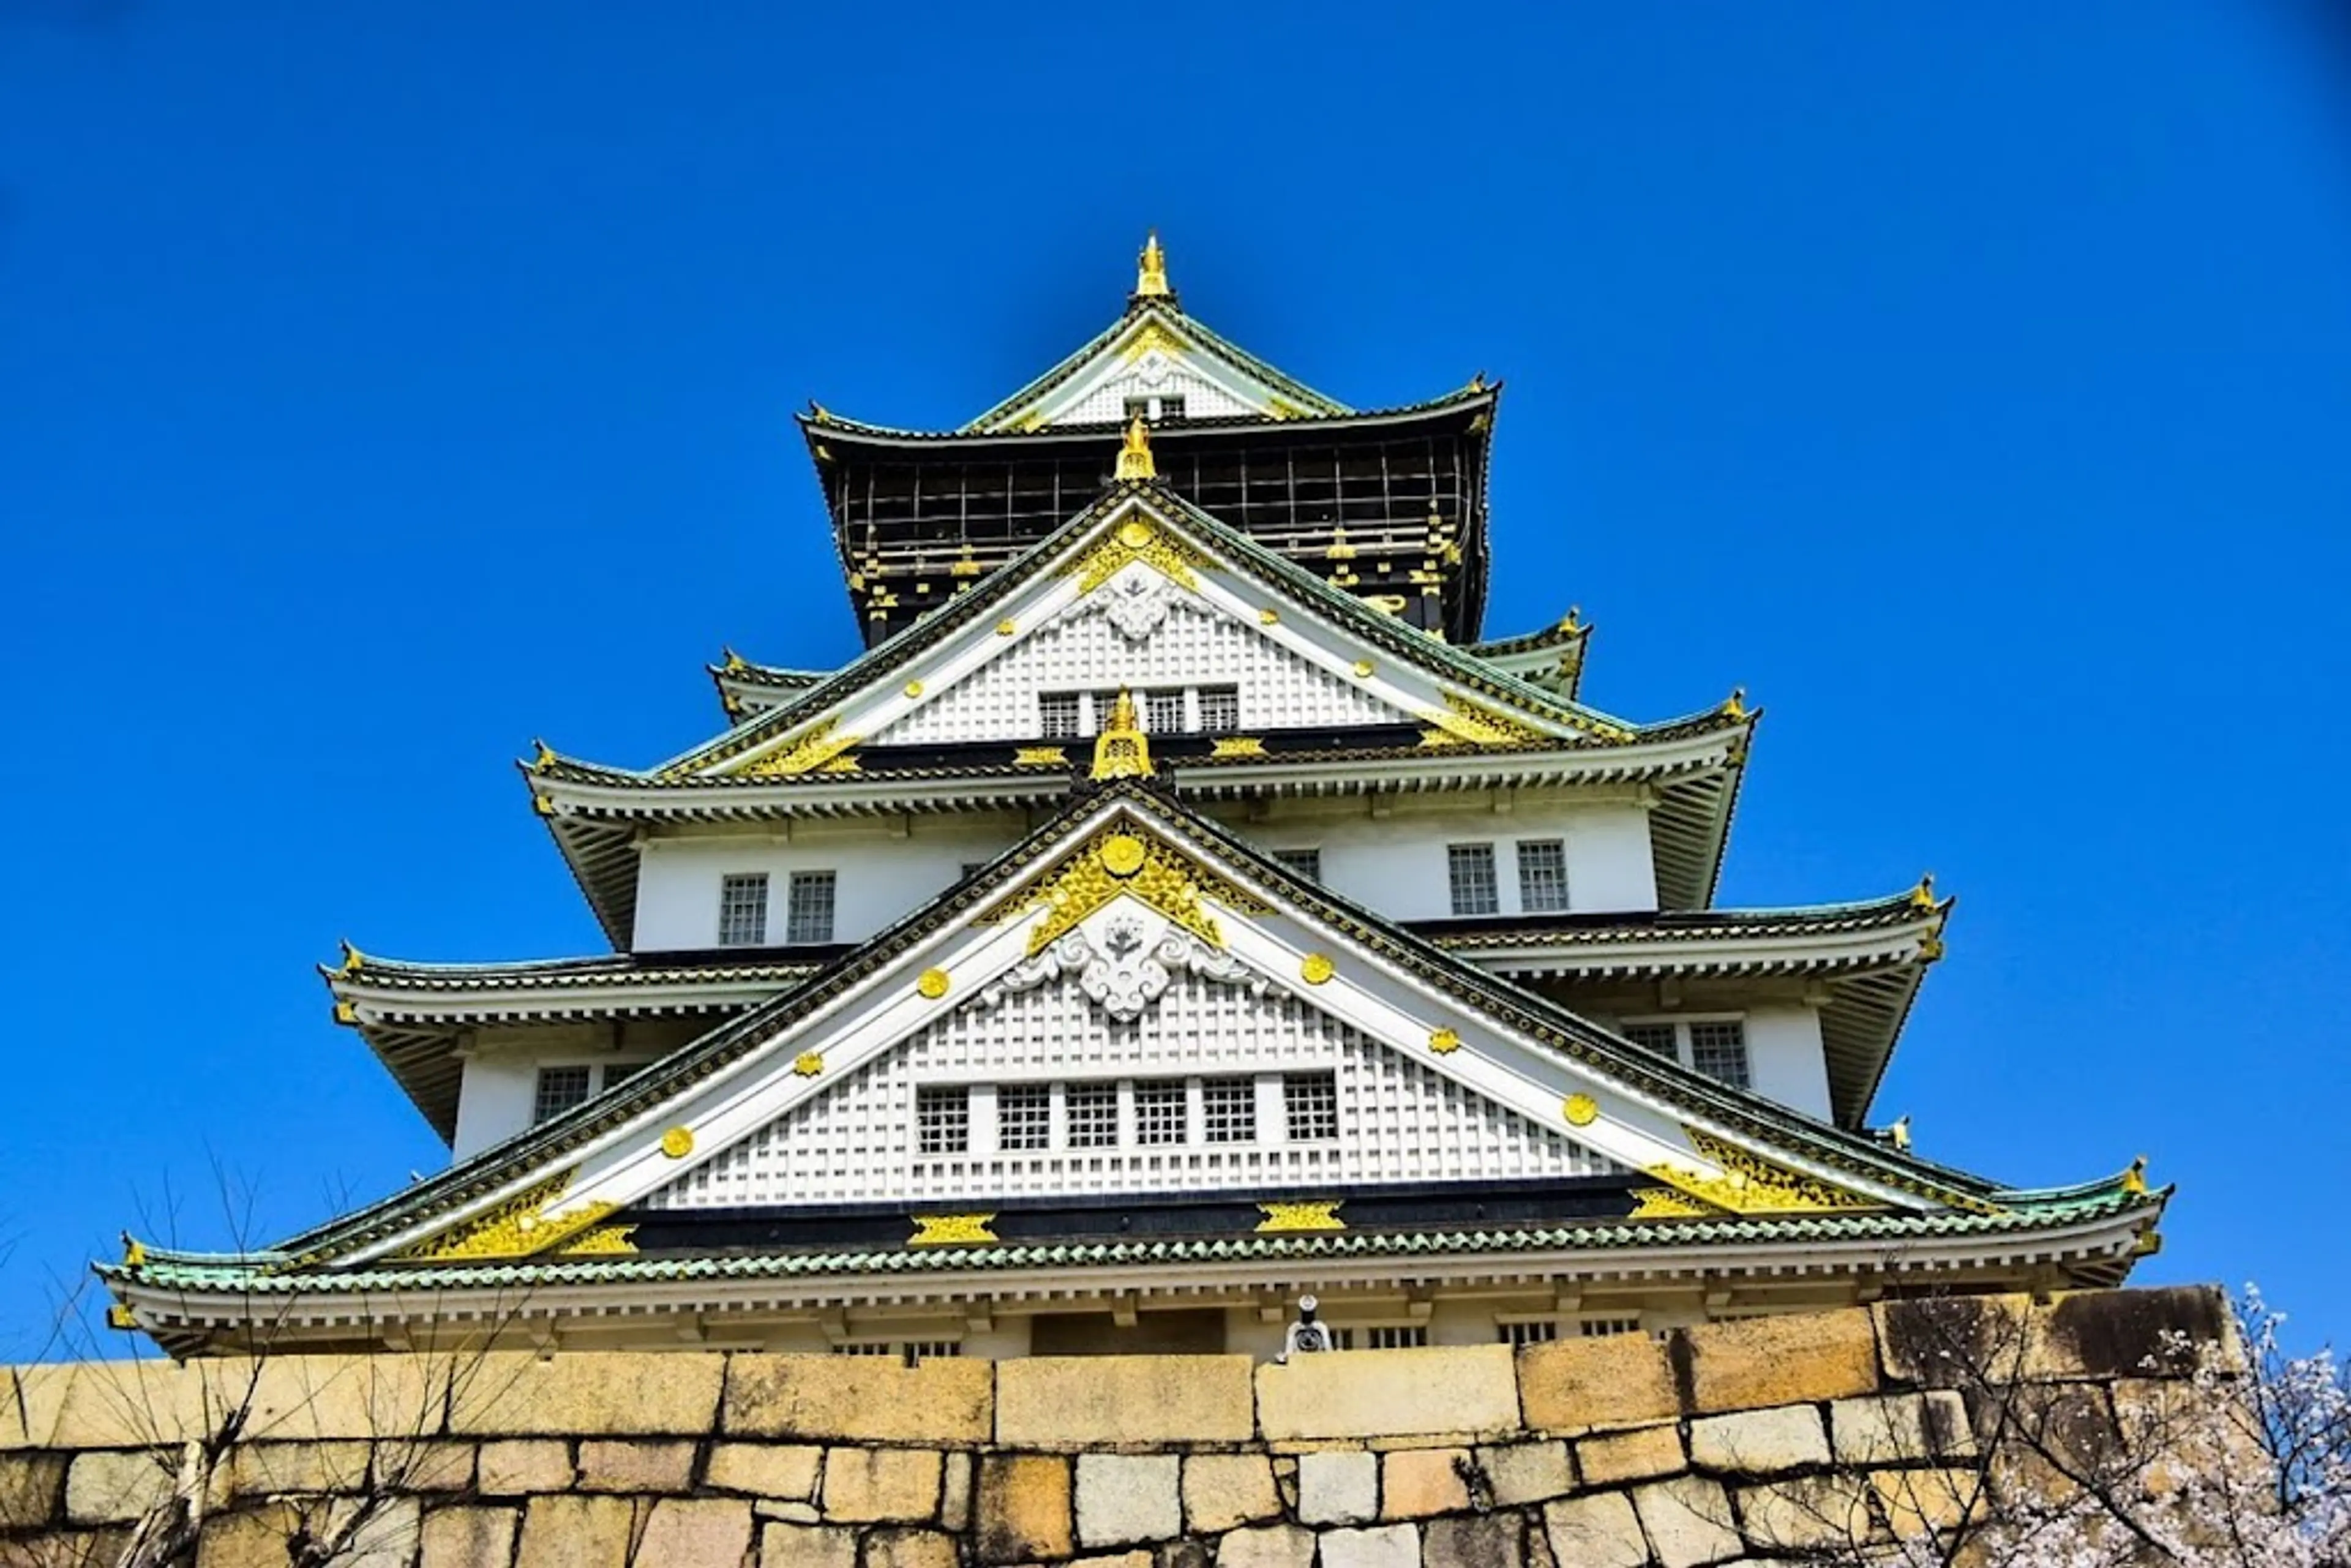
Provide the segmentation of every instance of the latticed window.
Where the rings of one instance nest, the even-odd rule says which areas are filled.
[[[1499,1343],[1518,1347],[1557,1340],[1560,1324],[1555,1319],[1501,1322],[1497,1324],[1497,1336]]]
[[[1581,1337],[1603,1337],[1640,1333],[1641,1321],[1637,1316],[1586,1317],[1579,1322],[1578,1331]]]
[[[1050,1085],[1005,1085],[998,1091],[999,1147],[1006,1150],[1041,1150],[1050,1147],[1051,1094]]]
[[[788,887],[787,940],[790,944],[826,944],[834,940],[836,894],[836,873],[830,871],[792,872]]]
[[[1203,1082],[1203,1119],[1205,1141],[1211,1144],[1254,1143],[1256,1136],[1256,1086],[1253,1079],[1208,1079]]]
[[[1109,727],[1115,710],[1119,694],[1116,688],[1092,693],[1090,718],[1083,732],[1090,735],[1097,734]]]
[[[1447,848],[1451,913],[1457,915],[1491,915],[1499,911],[1494,847],[1486,843],[1451,844]]]
[[[969,1092],[964,1087],[925,1086],[916,1091],[917,1150],[924,1155],[960,1154],[967,1151],[969,1140]]]
[[[1186,397],[1181,394],[1168,394],[1160,396],[1159,402],[1160,407],[1158,418],[1163,421],[1180,421],[1186,417]]]
[[[1374,1350],[1425,1347],[1427,1343],[1427,1327],[1420,1324],[1346,1326],[1334,1329],[1334,1341],[1339,1350],[1366,1349]]]
[[[1040,734],[1047,739],[1075,738],[1081,734],[1081,694],[1071,692],[1039,694]]]
[[[1272,851],[1271,857],[1294,873],[1307,880],[1320,882],[1322,874],[1319,847]]]
[[[1137,1143],[1145,1145],[1180,1144],[1185,1142],[1186,1119],[1186,1087],[1181,1081],[1136,1083],[1134,1091]]]
[[[718,940],[720,946],[758,946],[766,941],[769,879],[766,873],[726,874],[721,881]]]
[[[1114,1147],[1118,1141],[1118,1093],[1114,1083],[1070,1085],[1065,1093],[1068,1146],[1074,1148]]]
[[[1198,691],[1201,729],[1210,733],[1226,733],[1239,729],[1241,722],[1238,688],[1235,685],[1202,686]]]
[[[1626,1023],[1620,1028],[1623,1036],[1635,1045],[1670,1059],[1677,1058],[1676,1027],[1670,1023]]]
[[[1335,1139],[1339,1133],[1335,1073],[1324,1072],[1288,1075],[1283,1082],[1288,1140],[1301,1142]]]
[[[1516,847],[1521,908],[1526,913],[1561,912],[1569,907],[1563,841],[1557,840],[1519,841]]]
[[[831,1353],[837,1355],[866,1357],[887,1357],[900,1354],[900,1348],[888,1342],[848,1342],[833,1344]]]
[[[1739,1089],[1750,1087],[1750,1078],[1749,1059],[1742,1024],[1738,1020],[1693,1022],[1690,1026],[1690,1064],[1695,1071]]]
[[[949,1340],[908,1342],[904,1347],[904,1358],[909,1365],[925,1360],[958,1358],[961,1353],[959,1342]]]
[[[544,1122],[590,1099],[591,1089],[591,1069],[586,1065],[543,1067],[538,1072],[534,1097],[533,1124]]]
[[[1142,694],[1142,722],[1147,733],[1155,735],[1172,735],[1185,730],[1186,704],[1184,690],[1150,690]]]

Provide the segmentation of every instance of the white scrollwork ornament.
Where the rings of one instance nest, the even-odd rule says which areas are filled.
[[[1103,586],[1104,612],[1113,628],[1130,643],[1142,643],[1165,622],[1171,606],[1174,586],[1162,573],[1139,564],[1128,567]]]
[[[1065,977],[1074,979],[1081,993],[1113,1022],[1133,1023],[1161,999],[1177,974],[1187,970],[1220,983],[1246,988],[1253,996],[1265,994],[1268,981],[1232,955],[1214,949],[1189,934],[1140,915],[1121,911],[1098,925],[1098,940],[1081,928],[1069,932],[1037,955],[1019,963],[977,993],[974,1005],[985,1009],[999,1005],[1010,995],[1035,989]]]

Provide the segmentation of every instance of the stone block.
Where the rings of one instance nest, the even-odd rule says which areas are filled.
[[[1692,1464],[1704,1469],[1765,1475],[1829,1464],[1831,1453],[1819,1412],[1810,1406],[1791,1406],[1697,1419],[1690,1424],[1688,1449]]]
[[[1322,1568],[1422,1568],[1416,1527],[1405,1522],[1373,1528],[1336,1530],[1325,1532],[1320,1540]]]
[[[423,1520],[421,1568],[504,1568],[511,1560],[521,1511],[511,1507],[444,1507],[426,1513]]]
[[[1298,1476],[1298,1516],[1304,1523],[1320,1525],[1364,1523],[1378,1516],[1378,1456],[1362,1451],[1321,1451],[1300,1455]]]
[[[101,1523],[135,1519],[173,1494],[178,1454],[159,1449],[85,1452],[72,1458],[66,1484],[66,1513],[74,1523]]]
[[[1740,1556],[1743,1548],[1726,1491],[1716,1481],[1694,1476],[1685,1476],[1636,1488],[1631,1495],[1643,1527],[1665,1568],[1696,1568]]]
[[[65,1449],[172,1446],[207,1435],[219,1413],[207,1407],[200,1377],[187,1367],[162,1361],[44,1364],[15,1369],[21,1407],[14,1423],[30,1448]]]
[[[993,1363],[959,1357],[924,1361],[912,1367],[881,1357],[738,1354],[731,1359],[721,1413],[723,1430],[730,1436],[886,1442],[986,1443],[993,1431]]]
[[[1542,1430],[1568,1433],[1673,1419],[1681,1412],[1677,1385],[1665,1344],[1645,1334],[1629,1333],[1559,1340],[1530,1346],[1518,1353],[1517,1371],[1528,1427]]]
[[[534,1496],[527,1506],[514,1568],[630,1568],[631,1543],[638,1503],[630,1499],[566,1495]]]
[[[2229,1371],[2241,1370],[2245,1362],[2229,1304],[2221,1292],[2209,1285],[2078,1291],[2033,1309],[2025,1374],[2032,1378],[2185,1377],[2196,1371],[2200,1351]]]
[[[887,1530],[872,1532],[864,1542],[864,1568],[958,1568],[958,1554],[954,1538],[937,1531],[913,1530]]]
[[[1134,1456],[1086,1453],[1076,1459],[1076,1516],[1078,1542],[1081,1547],[1113,1546],[1172,1539],[1181,1534],[1179,1459],[1176,1455]]]
[[[1424,1568],[1522,1568],[1527,1562],[1523,1522],[1518,1515],[1504,1513],[1436,1520],[1422,1526],[1422,1546]]]
[[[375,1499],[332,1498],[314,1500],[295,1507],[305,1531],[315,1539],[344,1542],[333,1561],[335,1568],[411,1568],[418,1554],[422,1529],[420,1502],[414,1497]],[[280,1540],[280,1563],[287,1558],[285,1542]]]
[[[1941,1458],[1972,1457],[1977,1451],[1965,1397],[1955,1390],[1928,1390],[1923,1396],[1924,1428],[1930,1452]]]
[[[1217,1568],[1312,1568],[1317,1540],[1311,1531],[1293,1525],[1280,1524],[1260,1528],[1242,1529],[1224,1535],[1218,1544]]]
[[[705,1473],[705,1483],[715,1490],[769,1498],[805,1500],[814,1497],[822,1449],[813,1446],[720,1441],[712,1447]]]
[[[333,1440],[249,1443],[239,1445],[229,1453],[227,1483],[233,1494],[239,1498],[284,1493],[362,1492],[368,1490],[372,1455],[371,1446],[364,1441]]]
[[[1633,1503],[1623,1492],[1600,1492],[1549,1503],[1543,1511],[1545,1531],[1551,1552],[1558,1563],[1577,1568],[1642,1568],[1650,1562],[1649,1551]]]
[[[204,1406],[213,1413],[244,1409],[243,1435],[249,1440],[326,1441],[430,1437],[444,1432],[452,1385],[477,1370],[480,1359],[416,1355],[275,1355],[258,1359],[209,1359],[190,1364],[189,1372],[202,1382]]]
[[[1738,1506],[1747,1544],[1757,1552],[1810,1556],[1862,1552],[1869,1545],[1875,1528],[1868,1500],[1872,1489],[1865,1476],[1843,1473],[1787,1479],[1739,1490]]]
[[[1918,1469],[1877,1471],[1868,1478],[1896,1540],[1909,1541],[1929,1533],[1953,1530],[1986,1513],[1990,1501],[1985,1480],[1980,1472],[1964,1469],[1937,1468]]]
[[[590,1439],[580,1443],[577,1465],[577,1489],[586,1492],[674,1494],[691,1490],[696,1446],[689,1440]]]
[[[99,1568],[119,1563],[133,1533],[127,1526],[112,1526],[84,1531],[50,1531],[33,1537],[16,1540],[0,1539],[0,1568]],[[0,1398],[8,1395],[5,1384],[0,1384]]]
[[[1499,1344],[1305,1355],[1284,1364],[1268,1364],[1256,1369],[1259,1423],[1269,1441],[1447,1433],[1472,1435],[1512,1431],[1520,1423],[1518,1391],[1510,1346]]]
[[[1508,1507],[1548,1500],[1575,1490],[1575,1481],[1566,1443],[1555,1440],[1517,1443],[1479,1448],[1475,1458],[1486,1475],[1494,1506]]]
[[[1923,1396],[1916,1392],[1835,1401],[1830,1405],[1829,1421],[1835,1460],[1841,1465],[1875,1466],[1917,1461],[1930,1456]]]
[[[1191,1454],[1183,1460],[1181,1485],[1186,1528],[1195,1534],[1218,1534],[1247,1524],[1280,1517],[1281,1509],[1270,1460],[1261,1454]]]
[[[376,1489],[399,1492],[461,1492],[475,1490],[475,1445],[466,1442],[440,1439],[387,1441],[374,1446],[371,1474],[371,1483]]]
[[[479,1358],[452,1396],[449,1430],[457,1435],[542,1435],[573,1437],[704,1435],[710,1431],[726,1370],[726,1357],[715,1353],[667,1352],[656,1354],[613,1352],[567,1352],[544,1359],[525,1353],[502,1353]]]
[[[935,1450],[834,1448],[825,1452],[821,1507],[826,1519],[837,1522],[926,1522],[935,1520],[941,1492],[942,1469],[940,1453]]]
[[[1126,1444],[1244,1443],[1255,1435],[1251,1359],[1245,1355],[1217,1356],[1040,1357],[1002,1362],[996,1372],[996,1441],[1001,1446],[1034,1448],[1100,1447]]]
[[[289,1561],[288,1540],[303,1525],[300,1514],[290,1505],[279,1504],[206,1517],[201,1528],[196,1554],[196,1568],[286,1568]]]
[[[968,1530],[974,1464],[973,1456],[967,1453],[952,1452],[944,1456],[941,1502],[937,1520],[943,1529],[959,1532]]]
[[[475,1481],[481,1494],[497,1498],[567,1491],[573,1486],[576,1474],[569,1445],[559,1439],[513,1439],[485,1442],[478,1447]]]
[[[1876,1303],[1870,1309],[1876,1327],[1883,1373],[1886,1379],[1932,1387],[1965,1387],[1981,1381],[2006,1382],[2020,1375],[2024,1364],[2032,1307],[2028,1299],[2020,1295],[1924,1298]]]
[[[760,1568],[857,1568],[857,1539],[854,1531],[839,1527],[789,1523],[768,1523],[762,1530],[759,1559]]]
[[[740,1568],[752,1541],[753,1521],[749,1504],[745,1500],[664,1498],[653,1502],[632,1568]]]
[[[46,1526],[59,1518],[68,1455],[46,1453],[0,1453],[0,1531],[32,1530]]]
[[[1878,1353],[1870,1312],[1859,1308],[1701,1324],[1678,1332],[1689,1359],[1693,1414],[1708,1414],[1862,1396],[1876,1392],[1879,1385]]]
[[[1677,1426],[1661,1425],[1586,1437],[1575,1443],[1575,1459],[1584,1486],[1602,1486],[1673,1475],[1687,1468],[1683,1446]]]
[[[1468,1509],[1470,1501],[1467,1478],[1469,1466],[1468,1451],[1461,1448],[1394,1450],[1384,1457],[1381,1516],[1384,1520],[1417,1519]]]
[[[976,1552],[981,1564],[1003,1564],[1071,1556],[1075,1552],[1071,1464],[1067,1458],[1048,1454],[987,1455],[982,1458],[977,1494]]]

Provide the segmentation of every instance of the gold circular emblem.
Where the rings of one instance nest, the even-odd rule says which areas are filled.
[[[943,969],[932,968],[925,970],[918,978],[916,988],[919,994],[926,999],[936,999],[946,995],[950,986],[949,977]]]
[[[1332,978],[1335,972],[1335,965],[1330,957],[1319,953],[1306,955],[1301,965],[1301,976],[1308,984],[1320,986]]]
[[[666,1130],[662,1136],[660,1145],[663,1154],[673,1159],[684,1158],[693,1151],[695,1140],[691,1130],[684,1125],[676,1125]]]
[[[1117,537],[1120,543],[1132,549],[1139,549],[1150,545],[1155,535],[1150,526],[1137,519],[1130,519],[1120,527]]]
[[[998,621],[995,629],[997,636],[1012,636],[1017,629],[1015,622],[1009,618]]]
[[[1261,624],[1269,626],[1276,624],[1280,618],[1278,610],[1270,606],[1259,610],[1257,617]]]
[[[1428,1041],[1429,1050],[1437,1054],[1449,1054],[1458,1050],[1462,1042],[1457,1031],[1450,1028],[1442,1028],[1431,1032]]]
[[[1353,673],[1359,678],[1370,677],[1374,671],[1374,664],[1368,660],[1359,660],[1353,665]]]
[[[1121,833],[1113,835],[1105,841],[1101,854],[1102,864],[1110,873],[1120,878],[1131,877],[1142,869],[1147,857],[1147,852],[1142,841],[1132,835]]]
[[[795,1059],[794,1071],[799,1076],[810,1077],[819,1075],[823,1070],[824,1061],[820,1052],[810,1051],[801,1053]]]
[[[1579,1092],[1567,1097],[1562,1103],[1562,1113],[1566,1121],[1575,1126],[1590,1125],[1596,1118],[1600,1110],[1596,1102],[1591,1095]]]
[[[924,690],[923,684],[918,680],[910,680],[905,685],[904,688],[904,695],[910,698],[919,697]]]

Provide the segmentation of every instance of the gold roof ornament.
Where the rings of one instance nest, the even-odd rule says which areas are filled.
[[[1909,894],[1909,902],[1913,907],[1924,911],[1935,909],[1938,902],[1934,890],[1934,874],[1930,872],[1923,873],[1918,883]]]
[[[1095,742],[1091,775],[1094,780],[1153,776],[1154,770],[1149,756],[1146,737],[1137,722],[1135,707],[1130,691],[1121,687],[1107,722],[1102,726]]]
[[[1155,230],[1149,233],[1144,246],[1139,255],[1137,278],[1134,293],[1139,298],[1169,298],[1173,293],[1166,276],[1165,255]]]
[[[1143,416],[1137,415],[1129,424],[1117,460],[1115,477],[1121,481],[1149,480],[1156,477],[1155,463],[1150,447],[1148,425]]]

